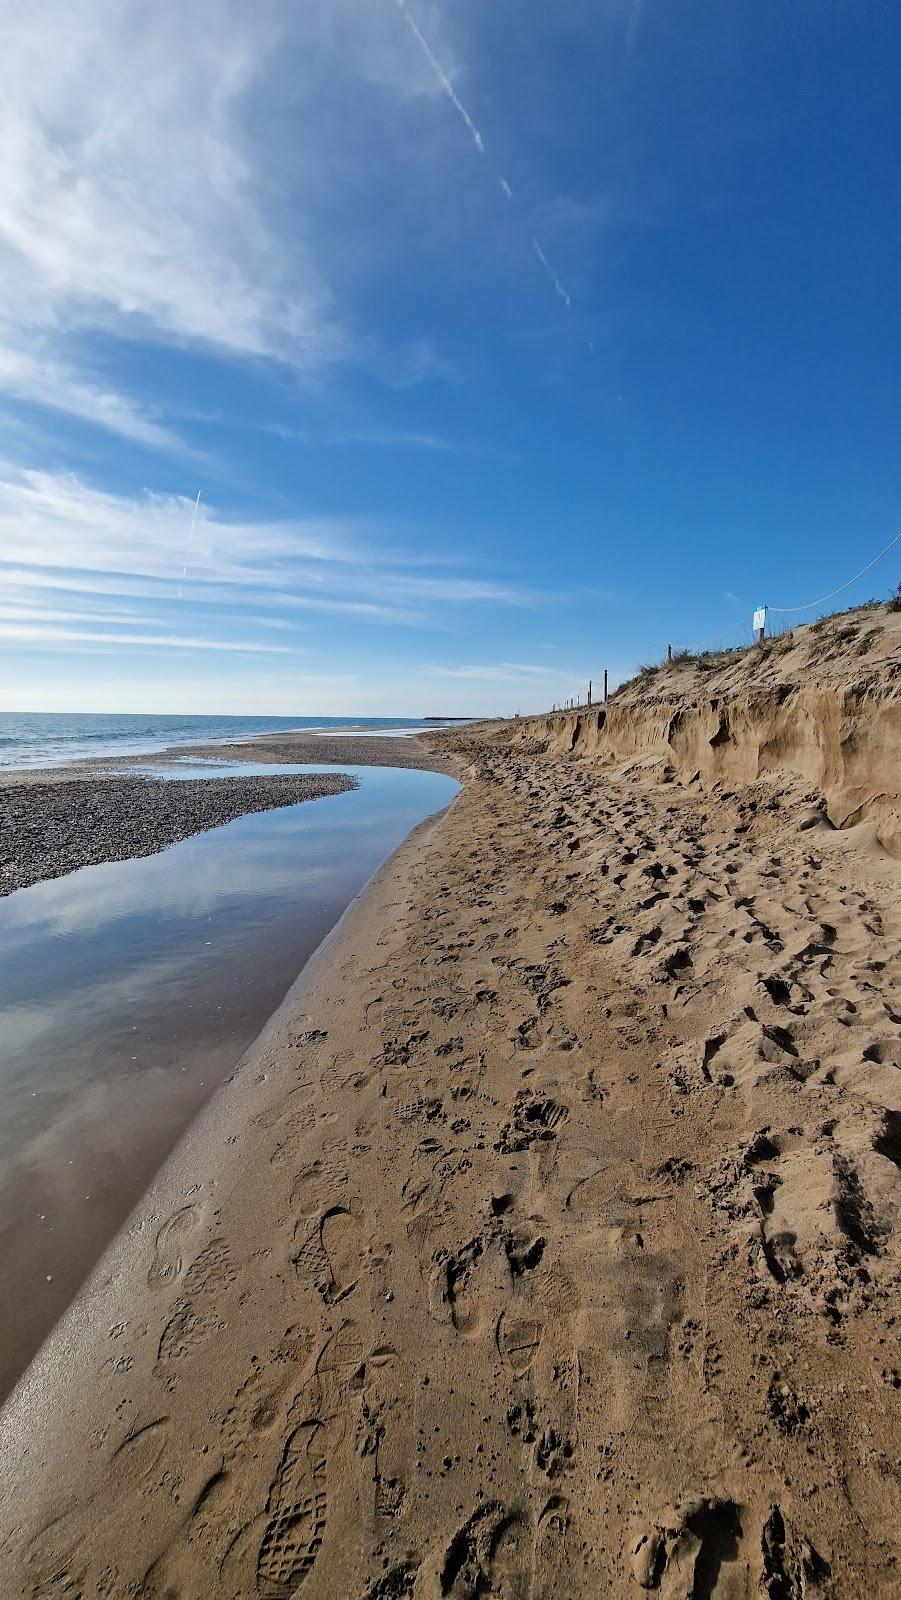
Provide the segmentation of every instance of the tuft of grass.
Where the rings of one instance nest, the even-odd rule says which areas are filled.
[[[896,587],[888,602],[887,609],[891,612],[897,612],[901,611],[901,582]]]

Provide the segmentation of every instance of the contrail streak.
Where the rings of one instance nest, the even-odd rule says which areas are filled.
[[[447,75],[440,65],[407,8],[404,0],[397,0],[397,4],[414,36],[418,42],[441,86],[464,123],[478,151],[484,155],[484,143],[481,135],[456,93]]]
[[[183,569],[183,580],[186,579],[187,573],[188,557],[192,545],[202,491],[199,488],[195,501],[190,529],[185,549],[185,555]],[[179,598],[182,598],[181,585],[179,585]]]
[[[532,243],[535,254],[549,276],[556,292],[568,309],[571,304],[570,296],[561,282],[555,271],[549,262],[535,236],[533,234]]]
[[[483,137],[457,95],[450,80],[435,56],[406,5],[406,0],[396,0],[396,4],[414,37],[418,43],[440,85],[464,124],[477,150],[482,155],[486,154]],[[568,309],[571,305],[570,296],[533,234],[532,243],[534,252],[550,279],[556,293]],[[504,176],[497,175],[497,184],[507,201],[513,201],[512,187]],[[639,10],[644,0],[632,0],[635,8]]]

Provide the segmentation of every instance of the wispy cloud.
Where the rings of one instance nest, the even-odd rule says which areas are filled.
[[[399,429],[354,429],[320,432],[296,428],[280,423],[261,424],[261,430],[289,442],[296,443],[312,448],[327,448],[353,446],[394,449],[414,449],[445,453],[456,453],[458,449],[456,445],[438,434]]]
[[[480,665],[432,666],[429,670],[432,675],[442,678],[487,683],[564,684],[574,693],[581,680],[582,675],[549,665],[511,662],[503,662]]]
[[[20,623],[53,623],[84,622],[87,616],[93,622],[104,625],[119,624],[134,625],[137,621],[146,626],[149,622],[158,623],[158,619],[145,616],[136,608],[110,608],[87,601],[76,609],[68,609],[55,605],[34,604],[28,596],[17,600],[7,599],[0,603],[0,622],[9,621]]]
[[[164,1],[148,10],[135,0],[97,0],[88,8],[47,0],[39,7],[14,7],[4,19],[4,90],[0,110],[0,388],[22,400],[60,410],[150,449],[168,451],[182,448],[171,428],[86,362],[85,341],[97,334],[138,342],[188,343],[243,356],[267,354],[306,365],[334,351],[338,338],[329,293],[302,242],[275,231],[259,178],[259,160],[246,113],[285,25],[269,0],[249,13],[234,0],[198,0],[189,30],[177,8]]]
[[[405,109],[431,98],[450,107],[480,158],[487,144],[457,81],[462,17],[418,0],[360,6],[358,0],[327,0],[288,8],[278,0],[195,0],[188,29],[176,0],[94,0],[90,6],[43,0],[40,5],[12,6],[4,18],[4,89],[0,109],[0,390],[14,401],[59,412],[147,450],[183,454],[190,417],[172,418],[152,387],[166,366],[135,358],[148,345],[239,364],[257,376],[272,368],[309,378],[352,367],[399,385],[437,379],[459,383],[463,370],[442,351],[434,330],[400,323],[388,329],[374,325],[372,283],[391,248],[390,269],[416,276],[407,215],[399,204],[396,246],[385,244],[395,231],[366,213],[374,179],[397,165],[432,190],[434,148],[410,138]],[[512,185],[494,169],[507,217],[514,218]],[[353,251],[346,250],[346,218],[360,216]],[[444,448],[432,438],[410,431],[409,447]],[[389,442],[374,428],[369,443]]]
[[[53,644],[90,643],[116,647],[196,650],[248,654],[294,654],[294,647],[228,639],[188,637],[167,633],[153,635],[137,631],[120,632],[94,631],[60,626],[11,623],[0,621],[0,642],[4,641],[42,645]]]
[[[46,0],[39,6],[13,6],[3,20],[4,88],[0,110],[0,392],[62,411],[156,451],[180,448],[167,422],[130,396],[119,349],[161,343],[239,360],[262,358],[304,372],[372,357],[336,287],[343,259],[328,226],[335,174],[362,187],[368,169],[349,170],[348,153],[361,147],[347,120],[348,86],[393,100],[444,90],[427,63],[414,75],[393,14],[378,5],[361,10],[355,0],[318,0],[316,7],[286,7],[277,0],[262,0],[250,10],[238,0],[196,0],[187,29],[181,7],[169,0],[147,7],[138,0],[94,0],[90,7]]]
[[[626,38],[626,51],[630,56],[635,47],[644,7],[644,0],[630,0],[627,9]]]
[[[297,354],[318,352],[328,335],[328,294],[297,240],[288,275],[284,236],[274,232],[256,181],[258,157],[246,113],[287,24],[267,0],[250,15],[233,0],[199,0],[188,31],[174,6],[163,3],[148,12],[135,0],[98,0],[89,8],[73,8],[58,0],[48,0],[39,8],[15,8],[5,22],[4,49],[7,78],[0,121],[6,155],[0,180],[0,234],[4,264],[2,308],[35,327],[102,327],[116,332],[205,341],[215,347],[257,354],[286,348]]]
[[[270,522],[224,518],[212,505],[183,496],[149,494],[131,498],[97,490],[74,477],[8,467],[0,476],[0,639],[25,642],[98,643],[203,649],[232,649],[238,637],[241,650],[282,651],[293,647],[251,637],[255,628],[297,630],[299,619],[338,616],[364,624],[420,628],[444,626],[452,607],[535,607],[543,597],[508,581],[447,569],[415,548],[408,552],[386,543],[373,525],[341,519],[299,518]]]
[[[32,349],[16,348],[12,342],[2,343],[3,331],[0,326],[0,391],[21,400],[67,414],[100,427],[122,438],[159,451],[180,454],[188,453],[182,440],[148,411],[112,386],[105,386],[78,374],[46,352],[43,339]]]

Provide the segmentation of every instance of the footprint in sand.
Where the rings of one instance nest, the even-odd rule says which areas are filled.
[[[538,1518],[534,1541],[532,1594],[539,1600],[546,1597],[580,1594],[580,1576],[573,1558],[573,1547],[577,1547],[573,1529],[571,1507],[566,1497],[554,1493],[547,1501]]]
[[[335,1191],[346,1183],[346,1176],[337,1162],[324,1152],[322,1157],[311,1162],[301,1170],[296,1179],[290,1197],[291,1210],[301,1217],[310,1217],[326,1208],[330,1200],[335,1199]]]
[[[175,1280],[182,1272],[184,1255],[188,1239],[198,1228],[201,1218],[200,1208],[194,1205],[188,1205],[176,1211],[162,1226],[156,1235],[154,1255],[147,1277],[148,1286],[153,1290],[160,1289]]]
[[[409,1367],[390,1344],[376,1347],[367,1357],[361,1381],[360,1406],[355,1443],[358,1457],[369,1465],[371,1474],[366,1483],[364,1497],[371,1495],[370,1505],[375,1517],[392,1520],[404,1515],[416,1453],[416,1389]]]
[[[288,1438],[270,1490],[266,1508],[267,1521],[257,1561],[256,1591],[261,1600],[291,1600],[311,1573],[321,1547],[326,1521],[326,1462],[322,1447],[322,1429],[317,1423],[309,1423],[297,1427]]]
[[[324,1343],[311,1376],[290,1407],[288,1431],[262,1516],[255,1519],[250,1528],[260,1540],[255,1563],[255,1592],[260,1600],[294,1600],[315,1566],[326,1530],[330,1460],[346,1433],[351,1387],[358,1387],[364,1359],[362,1342],[355,1324],[347,1321]],[[236,1572],[241,1567],[236,1543]]]
[[[426,1583],[420,1590],[423,1595],[448,1597],[452,1600],[468,1600],[481,1595],[515,1596],[531,1594],[534,1556],[532,1532],[526,1515],[497,1501],[491,1501],[479,1506],[443,1547],[426,1562],[420,1576]]]
[[[322,1244],[329,1264],[331,1283],[328,1300],[333,1303],[348,1294],[359,1279],[364,1263],[362,1210],[358,1201],[351,1201],[348,1207],[336,1206],[330,1209],[323,1218],[321,1229]]]
[[[211,1241],[197,1257],[185,1275],[182,1294],[162,1333],[158,1349],[158,1363],[169,1363],[189,1359],[206,1344],[223,1325],[216,1303],[217,1299],[236,1279],[238,1272],[232,1261],[225,1241],[219,1238]]]
[[[502,1315],[497,1326],[496,1339],[499,1353],[515,1378],[522,1377],[533,1364],[538,1353],[544,1328],[543,1319],[531,1313],[508,1308]]]
[[[118,1481],[131,1485],[136,1485],[151,1473],[161,1458],[171,1431],[169,1417],[163,1416],[151,1422],[132,1428],[112,1454],[113,1470]]]
[[[431,1306],[437,1320],[443,1320],[449,1315],[454,1331],[466,1338],[476,1338],[488,1328],[495,1330],[512,1294],[513,1280],[509,1258],[502,1242],[495,1238],[478,1236],[451,1254],[443,1253],[436,1258],[431,1283]]]
[[[641,1589],[651,1590],[663,1600],[682,1600],[682,1596],[746,1596],[762,1593],[773,1597],[822,1594],[821,1582],[830,1578],[830,1568],[811,1544],[786,1523],[778,1506],[773,1506],[762,1528],[755,1535],[749,1531],[749,1511],[726,1497],[684,1498],[635,1529],[628,1552],[632,1576]]]
[[[327,1304],[335,1304],[349,1294],[357,1284],[365,1265],[362,1213],[360,1201],[353,1198],[346,1203],[331,1206],[310,1226],[306,1218],[299,1223],[300,1246],[294,1258],[295,1271],[300,1278],[312,1278],[318,1291]]]

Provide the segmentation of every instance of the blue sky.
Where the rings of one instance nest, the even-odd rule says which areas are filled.
[[[675,644],[738,643],[757,603],[798,606],[843,582],[899,530],[901,283],[901,13],[889,3],[774,4],[771,0],[560,0],[551,8],[497,0],[335,0],[134,4],[131,0],[45,0],[5,18],[0,213],[0,707],[11,709],[424,714],[538,709]],[[898,581],[896,551],[845,596],[850,604]]]

